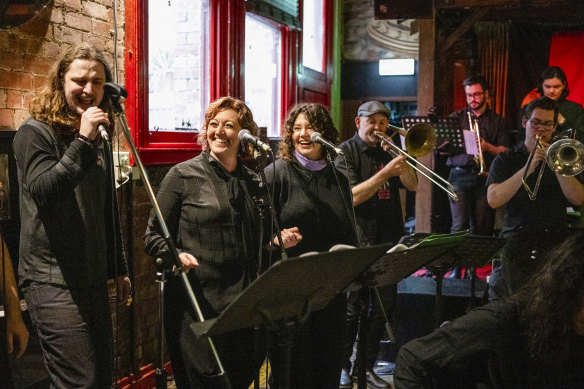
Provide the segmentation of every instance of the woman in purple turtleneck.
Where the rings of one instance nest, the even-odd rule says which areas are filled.
[[[278,159],[274,164],[267,167],[265,171],[269,185],[274,185],[274,206],[281,228],[297,227],[302,238],[297,245],[287,250],[287,255],[291,258],[310,251],[325,252],[337,243],[358,246],[352,211],[350,188],[346,177],[335,169],[333,164],[328,162],[327,150],[319,144],[311,141],[311,135],[318,131],[323,138],[332,144],[336,144],[338,134],[326,107],[315,103],[301,103],[291,109],[284,123],[283,139],[279,146]],[[342,342],[346,316],[346,295],[340,294],[323,310],[313,313],[307,322],[297,330],[292,351],[290,387],[338,388],[342,361]],[[278,353],[275,349],[271,357],[274,364],[274,379],[278,382]],[[326,283],[326,273],[322,280]]]

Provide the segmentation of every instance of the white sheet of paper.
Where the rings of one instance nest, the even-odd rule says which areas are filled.
[[[475,133],[471,131],[467,130],[463,130],[465,144],[466,154],[477,155],[479,155],[477,140]]]

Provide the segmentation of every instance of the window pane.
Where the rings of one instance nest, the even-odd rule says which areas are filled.
[[[304,1],[303,6],[303,59],[302,57],[303,65],[320,72],[324,72],[324,51],[325,43],[324,0],[313,0],[311,1]]]
[[[209,77],[208,16],[208,0],[174,0],[170,1],[148,0],[148,25],[149,29],[148,48],[149,110],[149,131],[197,131],[201,125],[205,109],[208,104]]]
[[[267,135],[274,137],[280,135],[281,68],[281,33],[279,29],[263,19],[248,14],[246,15],[245,38],[245,99],[253,113],[255,122],[261,127],[268,127]]]

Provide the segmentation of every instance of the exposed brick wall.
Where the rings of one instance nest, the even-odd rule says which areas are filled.
[[[0,129],[17,129],[22,121],[28,116],[28,107],[36,89],[42,86],[55,59],[66,47],[83,41],[88,42],[103,50],[113,68],[114,39],[110,32],[113,28],[113,0],[56,0],[26,23],[17,27],[0,31]],[[133,181],[118,190],[122,223],[122,234],[130,246],[126,245],[132,259],[134,298],[132,307],[111,305],[116,343],[117,378],[130,377],[129,382],[138,378],[141,368],[150,364],[157,365],[159,352],[158,301],[158,285],[155,281],[155,270],[152,260],[145,255],[141,234],[145,231],[148,215],[151,207],[143,187],[140,181]],[[118,83],[124,85],[124,0],[117,0],[118,64]],[[152,171],[154,186],[167,170],[159,168]]]
[[[114,40],[110,32],[113,28],[113,0],[55,0],[48,6],[27,22],[17,27],[0,31],[0,129],[16,129],[28,115],[28,109],[34,90],[42,86],[55,59],[64,48],[83,41],[91,43],[105,52],[113,67]],[[118,58],[119,82],[123,84],[123,50],[124,34],[123,29],[118,27]],[[117,0],[117,26],[123,26],[124,16],[124,0]]]

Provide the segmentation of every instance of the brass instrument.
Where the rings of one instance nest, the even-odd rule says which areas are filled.
[[[478,121],[474,118],[472,116],[470,112],[467,112],[468,116],[469,126],[470,130],[475,134],[477,142],[477,146],[479,154],[475,157],[475,161],[479,167],[479,175],[484,175],[489,173],[485,169],[485,164],[481,144],[480,129],[479,131]]]
[[[549,147],[546,153],[546,162],[550,169],[555,173],[562,176],[574,176],[584,171],[584,146],[581,142],[566,136],[564,131],[556,139]],[[532,162],[535,153],[538,148],[545,148],[541,139],[541,135],[536,135],[536,143],[534,148],[528,157],[527,166],[522,178],[522,182],[531,200],[536,199],[541,180],[546,164],[544,163],[541,164],[536,183],[532,190],[526,182],[528,172]]]
[[[459,200],[451,183],[444,179],[417,160],[412,156],[423,156],[429,153],[435,147],[436,139],[434,128],[428,124],[424,123],[418,123],[407,130],[392,125],[388,125],[393,131],[405,137],[406,151],[397,146],[387,135],[379,131],[375,131],[374,135],[378,137],[381,141],[387,143],[391,148],[387,151],[395,156],[404,155],[406,159],[405,162],[414,169],[446,192],[455,201]],[[433,178],[430,175],[445,184],[443,185]]]

